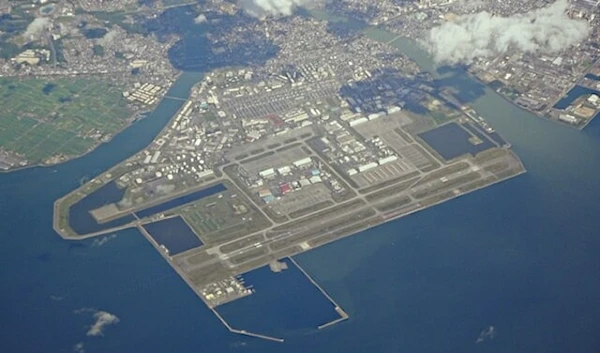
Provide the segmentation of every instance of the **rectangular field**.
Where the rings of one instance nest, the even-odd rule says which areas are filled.
[[[0,148],[14,152],[31,163],[38,163],[56,155],[73,156],[83,154],[97,144],[101,138],[113,135],[128,123],[131,113],[121,95],[121,89],[113,84],[98,80],[81,78],[52,80],[30,79],[19,80],[0,78]]]
[[[188,222],[192,228],[203,240],[206,244],[211,244],[237,238],[244,235],[253,233],[270,225],[270,223],[233,185],[228,185],[228,189],[217,194],[202,199],[176,211],[179,214]]]

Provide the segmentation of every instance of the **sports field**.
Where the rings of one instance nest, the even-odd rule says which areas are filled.
[[[80,155],[99,144],[101,138],[111,136],[126,124],[131,112],[122,98],[120,88],[108,83],[98,80],[80,78],[76,79],[62,79],[50,81],[39,79],[20,80],[0,78],[0,148],[15,152],[27,160],[30,164],[42,162],[50,157],[62,155],[68,157]]]

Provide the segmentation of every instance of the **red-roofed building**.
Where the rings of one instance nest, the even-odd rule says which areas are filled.
[[[285,183],[280,185],[280,190],[281,194],[285,195],[287,193],[292,191],[293,190],[290,184],[289,183]]]
[[[267,118],[267,119],[271,121],[271,122],[275,127],[279,127],[283,125],[284,123],[283,119],[281,119],[278,115],[272,114],[265,117]]]

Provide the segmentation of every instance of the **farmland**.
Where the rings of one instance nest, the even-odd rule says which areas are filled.
[[[70,157],[83,154],[124,127],[128,122],[131,112],[122,98],[120,88],[102,81],[90,79],[64,79],[49,81],[39,79],[13,80],[0,78],[0,149],[13,153],[31,164],[47,162],[53,157]]]

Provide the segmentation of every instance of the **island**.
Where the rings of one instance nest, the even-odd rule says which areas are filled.
[[[252,286],[244,282],[242,275],[268,265],[272,272],[290,271],[289,266],[297,266],[313,285],[319,285],[293,260],[292,256],[525,173],[525,168],[504,138],[469,105],[462,102],[433,75],[422,71],[415,62],[384,43],[353,32],[343,37],[330,23],[306,15],[290,19],[253,23],[277,50],[271,57],[255,65],[215,68],[206,72],[187,96],[167,96],[160,104],[179,102],[180,108],[149,146],[90,180],[55,203],[54,228],[64,239],[79,240],[112,234],[127,228],[137,228],[190,287],[232,332],[278,341],[283,339],[232,326],[217,312],[220,306],[254,294]],[[348,318],[348,314],[319,287],[340,317],[318,327],[322,329]],[[230,50],[232,46],[212,51],[217,56]],[[203,24],[212,14],[201,17],[195,14]],[[255,28],[240,22],[246,32]]]

